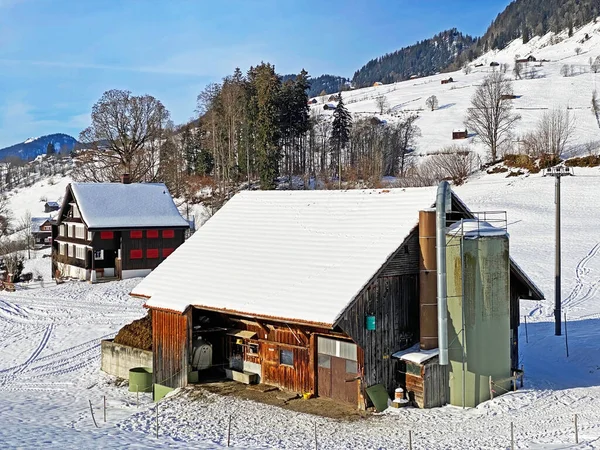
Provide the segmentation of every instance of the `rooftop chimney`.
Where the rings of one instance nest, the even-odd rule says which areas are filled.
[[[125,173],[121,175],[121,183],[124,184],[129,184],[131,183],[130,176],[128,173]]]

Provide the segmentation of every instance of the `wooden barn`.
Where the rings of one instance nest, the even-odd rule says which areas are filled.
[[[468,130],[465,128],[461,128],[453,130],[452,134],[452,138],[453,140],[460,139],[464,139],[468,138]]]
[[[184,242],[186,230],[190,225],[180,214],[165,184],[136,183],[130,184],[128,175],[124,175],[121,183],[71,183],[67,186],[63,202],[52,228],[52,276],[78,278],[93,281],[97,278],[108,277],[127,278],[145,276]]]
[[[538,60],[532,55],[530,55],[526,58],[516,59],[515,63],[524,63],[535,62]]]
[[[443,79],[441,80],[441,84],[446,84],[453,83],[454,81],[452,77],[447,78],[449,79]]]
[[[44,208],[44,212],[49,213],[49,212],[58,211],[60,208],[60,204],[57,202],[51,201],[49,201],[45,203]]]
[[[232,379],[249,381],[253,378],[289,391],[327,397],[363,408],[367,405],[366,388],[381,383],[390,394],[399,386],[407,386],[405,365],[397,354],[416,345],[424,349],[437,348],[437,324],[435,300],[435,273],[421,268],[425,243],[435,249],[435,235],[424,223],[435,223],[435,212],[431,210],[437,189],[427,187],[383,190],[327,191],[244,191],[235,196],[166,261],[134,288],[131,295],[146,299],[146,306],[152,311],[153,333],[153,377],[156,384],[173,388],[182,387],[201,376],[206,369],[226,371]],[[512,356],[515,366],[518,360],[519,298],[543,298],[541,293],[516,265],[511,272]],[[452,212],[447,215],[448,224],[473,215],[457,197],[453,195]],[[438,406],[446,402],[440,393],[437,400],[420,406]],[[447,371],[438,370],[440,381],[447,384]]]
[[[39,244],[42,245],[46,244],[50,244],[51,240],[52,230],[52,219],[49,217],[31,217],[31,234],[33,238],[35,244]]]

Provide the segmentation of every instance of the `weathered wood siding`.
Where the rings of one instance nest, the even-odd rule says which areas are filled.
[[[442,406],[448,403],[449,399],[449,366],[440,366],[436,357],[428,361],[424,365],[401,361],[397,361],[398,379],[397,377],[398,384],[404,388],[409,399],[421,408],[430,408]],[[409,364],[410,370],[406,369]]]
[[[419,338],[418,283],[418,263],[415,268],[415,274],[395,276],[380,276],[362,293],[344,313],[339,324],[340,328],[352,338],[364,351],[364,378],[367,387],[381,382],[391,393],[396,386],[395,365],[391,357],[392,353],[406,348],[417,342]],[[372,331],[366,329],[366,318],[370,315],[375,315],[376,329]]]
[[[189,314],[182,314],[158,310],[152,310],[153,352],[153,382],[162,385],[174,388],[183,387],[187,384],[187,375],[189,356]]]
[[[405,241],[403,245],[399,248],[394,256],[383,269],[379,276],[396,276],[410,274],[419,274],[419,246],[418,229],[415,229]]]

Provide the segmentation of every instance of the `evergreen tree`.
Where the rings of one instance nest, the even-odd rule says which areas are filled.
[[[56,153],[54,144],[53,142],[49,142],[47,145],[46,154],[49,155],[53,155]]]
[[[529,30],[527,26],[525,21],[523,21],[522,24],[522,40],[523,44],[527,44],[528,43],[530,39]]]
[[[258,67],[250,69],[248,78],[253,87],[253,96],[251,100],[255,105],[256,116],[254,121],[255,127],[255,140],[256,157],[262,189],[274,189],[279,172],[279,161],[281,156],[279,149],[279,102],[280,80],[271,64],[261,63]]]
[[[342,96],[340,95],[338,104],[333,114],[333,118],[330,142],[332,152],[331,157],[332,162],[337,159],[339,188],[341,188],[341,165],[342,167],[341,157],[342,149],[344,149],[350,140],[350,133],[352,125],[352,117],[344,105]]]

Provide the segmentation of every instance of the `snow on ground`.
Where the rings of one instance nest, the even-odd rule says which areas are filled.
[[[374,116],[393,122],[404,114],[419,113],[419,118],[416,122],[423,134],[417,141],[417,154],[432,153],[452,144],[469,145],[481,155],[484,162],[487,155],[483,146],[472,136],[465,140],[452,140],[452,130],[464,127],[464,119],[476,88],[493,69],[488,65],[493,61],[511,65],[506,77],[514,78],[512,71],[516,57],[524,58],[532,54],[539,60],[543,59],[549,62],[528,63],[523,69],[524,74],[534,68],[537,72],[536,79],[528,79],[523,74],[523,79],[513,81],[514,94],[520,97],[512,101],[516,112],[522,116],[515,129],[516,138],[533,129],[544,112],[553,108],[569,108],[569,112],[575,120],[577,132],[572,144],[581,145],[591,141],[598,141],[599,131],[591,106],[592,92],[600,86],[600,75],[591,72],[588,60],[600,56],[600,22],[596,24],[591,23],[579,29],[569,39],[566,31],[556,36],[552,32],[542,37],[534,37],[527,45],[516,39],[503,50],[489,52],[471,63],[472,72],[468,75],[460,71],[435,75],[387,85],[376,86],[344,92],[343,97],[348,110],[356,117],[366,118]],[[384,95],[391,110],[389,114],[379,114],[376,99]],[[429,110],[424,103],[430,95],[436,95],[440,106],[434,111]],[[310,106],[314,113],[330,116],[333,112],[323,110],[323,104],[319,103]],[[573,65],[574,75],[567,77],[561,75],[561,69],[564,64]],[[440,80],[452,77],[455,82],[442,85]],[[581,53],[577,56],[575,48],[581,48]],[[587,33],[589,39],[581,43]],[[483,63],[482,67],[474,66]]]
[[[60,204],[64,195],[67,184],[71,182],[71,177],[57,175],[56,176],[41,180],[28,187],[20,187],[6,193],[9,208],[12,213],[12,217],[17,221],[23,217],[29,211],[32,217],[48,217],[49,213],[44,213],[44,205],[46,201],[56,201]]]
[[[145,314],[140,301],[127,296],[138,280],[91,285],[84,283],[22,285],[15,293],[0,292],[0,448],[120,448],[124,447],[221,448],[226,446],[228,420],[232,414],[232,444],[238,448],[314,448],[315,423],[320,449],[407,448],[408,430],[412,431],[414,449],[471,448],[510,448],[510,422],[515,423],[515,448],[600,448],[600,230],[600,169],[575,169],[576,176],[562,179],[563,275],[562,296],[568,320],[569,354],[567,358],[564,337],[554,337],[553,311],[554,233],[554,180],[537,175],[505,178],[504,174],[481,174],[455,190],[473,210],[507,210],[512,255],[547,295],[543,302],[523,301],[521,313],[529,322],[520,328],[520,349],[525,371],[525,388],[467,410],[448,406],[432,410],[400,409],[355,422],[345,422],[305,415],[234,398],[207,394],[194,400],[186,389],[160,402],[159,437],[155,437],[155,409],[147,394],[141,395],[138,409],[135,396],[100,372],[99,339],[113,336],[122,325]],[[545,77],[515,82],[516,108],[542,108],[570,104],[577,119],[577,144],[596,138],[598,131],[588,105],[597,77],[589,73],[566,78],[559,76],[561,63],[587,65],[588,58],[600,53],[600,25],[591,24],[557,45],[548,45],[552,36],[533,39],[527,47],[515,42],[505,50],[482,57],[482,62],[512,62],[516,54],[551,59],[539,69]],[[375,112],[374,97],[384,91],[395,111],[423,108],[426,97],[437,94],[441,107],[436,111],[422,111],[419,122],[423,135],[418,146],[423,153],[451,144],[450,130],[459,127],[475,87],[490,69],[482,66],[468,75],[458,72],[346,93],[352,112]],[[60,179],[53,187],[44,182],[11,194],[10,201],[16,218],[28,209],[36,216],[43,205],[38,198],[46,194],[50,201],[62,197],[68,178]],[[38,253],[26,263],[26,271],[38,271],[49,279],[49,260]],[[544,109],[523,110],[519,134],[533,125]],[[573,414],[578,414],[580,445],[574,445]],[[107,422],[102,421],[102,396],[107,396]],[[92,401],[99,427],[93,425],[88,401]],[[452,75],[458,82],[441,86],[439,80]],[[592,37],[584,43],[578,43],[586,32]],[[581,55],[575,56],[575,46],[583,47]]]
[[[155,408],[145,393],[139,408],[135,406],[135,396],[111,383],[110,377],[99,373],[99,339],[113,335],[122,325],[144,314],[140,301],[126,296],[138,280],[91,285],[80,282],[0,294],[0,391],[4,400],[0,403],[0,447],[75,448],[137,446],[183,448],[221,448],[226,446],[228,419],[232,415],[232,445],[241,448],[314,448],[314,428],[316,423],[319,449],[406,448],[410,429],[414,448],[430,449],[447,448],[509,448],[510,423],[514,422],[516,448],[600,448],[600,317],[600,235],[596,225],[600,219],[600,169],[575,169],[576,176],[562,180],[563,230],[563,296],[568,322],[570,356],[566,358],[564,337],[555,337],[552,320],[554,253],[554,180],[537,175],[507,178],[500,174],[479,176],[455,190],[473,210],[507,210],[512,255],[547,295],[546,302],[522,301],[522,315],[528,315],[527,340],[524,324],[520,329],[521,354],[526,373],[525,388],[465,411],[451,406],[426,411],[414,409],[394,410],[360,421],[348,422],[310,416],[248,401],[206,393],[196,399],[187,389],[160,402],[159,437],[155,438]],[[573,414],[578,414],[580,445],[574,446]],[[87,400],[93,401],[99,428],[94,428]],[[108,421],[102,422],[102,396],[107,395]]]

